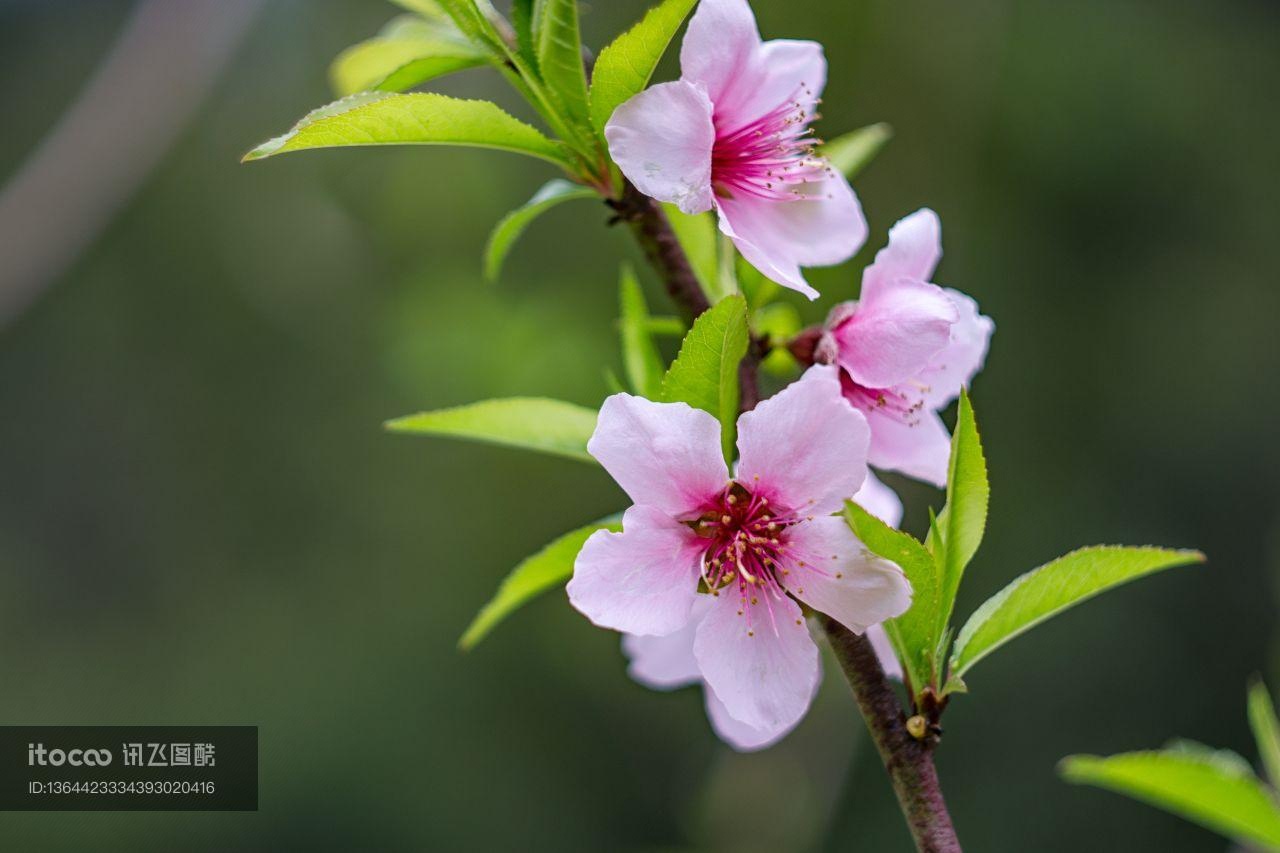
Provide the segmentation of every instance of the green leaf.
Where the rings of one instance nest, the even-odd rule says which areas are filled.
[[[536,69],[537,61],[534,30],[535,12],[533,0],[513,0],[511,12],[512,23],[517,35],[517,44],[520,55]]]
[[[534,128],[514,118],[489,101],[458,99],[432,93],[393,94],[389,93],[362,93],[344,98],[310,113],[287,133],[264,143],[246,154],[243,161],[256,160],[287,152],[332,147],[411,144],[442,144],[498,149],[534,156],[565,167],[570,166],[561,147]]]
[[[1068,782],[1093,785],[1129,796],[1182,817],[1247,845],[1262,845],[1268,849],[1280,849],[1280,812],[1271,794],[1255,776],[1239,767],[1236,762],[1211,751],[1184,750],[1133,752],[1107,757],[1080,755],[1066,758],[1059,764],[1059,772]]]
[[[594,190],[562,179],[554,179],[546,184],[525,204],[508,214],[498,222],[490,236],[484,255],[484,274],[489,281],[495,281],[499,276],[505,261],[512,247],[531,223],[545,212],[567,201],[593,198],[597,195]]]
[[[1248,714],[1250,723],[1268,779],[1274,787],[1280,784],[1280,723],[1277,719],[1272,699],[1264,683],[1255,677],[1249,688],[1248,699]]]
[[[935,557],[939,559],[943,576],[938,631],[943,631],[949,623],[959,585],[964,571],[979,547],[985,530],[989,500],[989,488],[985,458],[968,393],[962,391],[958,408],[957,423],[952,439],[947,486],[947,503],[937,520],[937,528],[941,533],[941,540],[932,537]]]
[[[407,10],[428,19],[437,20],[450,20],[449,16],[437,0],[390,0],[395,4]]]
[[[489,400],[453,408],[426,412],[389,421],[384,425],[389,431],[449,437],[520,448],[586,461],[594,461],[587,452],[586,445],[595,428],[598,411],[566,402],[543,398],[506,398]]]
[[[362,91],[404,91],[440,76],[484,64],[488,61],[489,55],[466,39],[448,19],[428,21],[416,16],[401,16],[388,24],[379,35],[346,49],[331,63],[330,74],[333,87],[340,97]]]
[[[891,621],[899,639],[899,649],[914,688],[918,691],[929,685],[936,685],[937,667],[935,653],[938,643],[938,612],[941,606],[941,581],[940,570],[933,557],[924,546],[910,535],[888,525],[854,502],[848,501],[843,515],[853,532],[871,552],[898,565],[903,571],[912,587],[912,604],[906,613]]]
[[[584,127],[589,126],[588,93],[579,26],[578,0],[543,0],[536,32],[538,66],[543,80],[547,85],[551,94],[572,124]]]
[[[651,316],[646,324],[646,328],[651,335],[656,336],[682,338],[688,332],[688,327],[680,317],[670,316]]]
[[[641,21],[601,51],[594,67],[590,92],[590,118],[595,131],[602,132],[616,108],[644,89],[674,36],[697,0],[665,0],[661,4],[649,10]]]
[[[460,31],[474,43],[486,48],[496,55],[505,54],[505,48],[500,35],[489,20],[477,5],[476,0],[434,0],[433,4],[441,8],[453,21]]]
[[[979,607],[960,631],[951,659],[951,672],[961,677],[986,655],[1035,626],[1063,611],[1116,586],[1157,571],[1204,561],[1200,552],[1148,547],[1095,546],[1075,551],[1021,576]]]
[[[833,167],[844,174],[850,181],[866,167],[892,138],[893,132],[891,127],[883,122],[861,128],[841,136],[822,146],[819,153],[826,157]]]
[[[724,299],[699,316],[683,341],[679,353],[664,377],[661,390],[661,399],[665,402],[684,402],[708,412],[717,417],[722,426],[723,449],[728,460],[732,461],[739,401],[738,366],[747,351],[749,340],[746,301],[736,294]]]
[[[664,372],[664,365],[650,334],[648,326],[650,319],[647,305],[639,282],[630,266],[624,264],[620,275],[620,333],[625,371],[633,393],[651,399],[657,398],[660,394]]]
[[[673,204],[663,203],[663,209],[699,283],[707,294],[716,290],[718,279],[718,231],[714,215],[710,212],[699,214],[686,214]]]
[[[460,650],[471,650],[505,618],[543,592],[566,581],[572,575],[576,557],[588,538],[598,530],[621,531],[620,516],[613,516],[607,519],[584,526],[561,536],[519,564],[502,582],[493,598],[484,606],[471,623],[459,641]]]

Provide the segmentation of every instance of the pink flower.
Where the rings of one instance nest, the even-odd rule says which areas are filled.
[[[692,665],[707,688],[709,715],[722,737],[741,748],[758,748],[785,734],[806,712],[819,679],[818,653],[797,600],[857,631],[906,611],[911,589],[898,567],[867,552],[841,518],[832,516],[862,485],[869,434],[865,419],[842,401],[835,368],[817,365],[796,383],[738,419],[738,468],[732,480],[722,455],[719,425],[713,416],[683,404],[660,404],[622,393],[606,400],[588,448],[636,503],[624,514],[622,533],[597,532],[585,543],[567,589],[571,603],[597,625],[645,638],[670,638],[654,648],[658,663],[639,665],[639,677],[659,686],[690,682]],[[693,663],[676,653],[691,641]]]
[[[995,325],[990,318],[980,315],[976,304],[969,296],[928,282],[941,256],[940,224],[933,210],[923,209],[899,221],[889,232],[889,242],[865,271],[859,301],[840,304],[831,311],[818,352],[819,358],[839,364],[845,399],[866,415],[871,431],[869,462],[877,467],[895,470],[945,487],[951,438],[937,412],[954,400],[982,366]]]
[[[624,174],[646,195],[675,204],[687,214],[717,209],[721,228],[747,260],[769,278],[814,298],[818,295],[801,274],[800,267],[840,264],[852,257],[866,240],[867,226],[857,199],[847,181],[815,153],[810,127],[828,73],[821,46],[815,42],[782,40],[763,42],[747,0],[702,0],[690,23],[681,52],[681,80],[652,87],[617,108],[604,132],[613,158]]]

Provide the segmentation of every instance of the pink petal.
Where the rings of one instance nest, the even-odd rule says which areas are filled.
[[[694,653],[705,681],[721,702],[729,716],[750,728],[764,732],[779,733],[795,725],[807,712],[819,675],[818,651],[805,624],[799,607],[787,597],[769,600],[773,615],[771,619],[762,599],[758,605],[745,605],[731,589],[725,589],[713,602],[711,611],[698,627],[694,645]]]
[[[935,212],[926,207],[898,221],[890,230],[887,246],[878,252],[874,262],[864,273],[862,295],[863,301],[880,289],[891,286],[896,280],[904,278],[922,282],[930,281],[941,255],[940,223]]]
[[[680,54],[682,79],[703,85],[713,102],[719,102],[730,87],[751,66],[761,42],[754,15],[746,0],[702,0],[689,23]]]
[[[713,107],[704,90],[683,80],[654,86],[634,96],[615,111],[604,131],[611,156],[628,179],[644,194],[662,201],[674,203],[683,211],[690,214],[704,212],[712,208],[711,171],[715,131],[712,121]]]
[[[833,618],[854,632],[862,633],[870,626],[904,613],[911,605],[911,586],[898,566],[869,552],[841,517],[821,517],[789,528],[781,580],[787,590],[809,606]]]
[[[599,461],[636,504],[658,507],[671,516],[680,518],[696,512],[710,497],[723,489],[729,479],[721,445],[719,422],[710,414],[681,403],[657,403],[628,394],[615,394],[604,401],[595,431],[587,446],[588,452]]]
[[[908,381],[925,371],[950,341],[952,324],[958,319],[958,308],[941,288],[925,282],[899,278],[864,296],[858,303],[856,311],[833,331],[839,364],[862,386],[872,388],[888,388]]]
[[[825,85],[827,76],[827,65],[821,45],[813,41],[772,40],[758,46],[746,64],[714,100],[717,127],[722,135],[747,125],[785,104],[799,104],[811,117]]]
[[[946,484],[950,451],[950,434],[937,413],[924,409],[910,424],[876,411],[865,412],[871,431],[869,462],[879,468],[894,470],[943,488]]]
[[[839,264],[854,256],[865,240],[868,228],[858,200],[844,176],[832,173],[825,181],[804,187],[809,198],[793,201],[781,201],[748,197],[714,199],[720,214],[720,230],[731,238],[745,259],[768,278],[815,299],[818,293],[804,280],[801,266],[825,266]]]
[[[678,631],[689,622],[691,608],[695,601],[704,543],[688,528],[654,507],[635,505],[624,514],[622,534],[599,530],[586,541],[575,562],[574,575],[566,587],[571,604],[598,626],[639,635],[665,635]]]
[[[710,595],[697,595],[691,610],[689,618],[685,625],[673,633],[663,636],[645,636],[625,634],[622,639],[622,649],[629,659],[628,674],[632,679],[655,690],[670,690],[701,682],[701,675],[692,650],[697,626],[709,610],[712,599]]]
[[[920,377],[929,389],[923,394],[926,405],[934,409],[941,409],[959,396],[960,390],[968,385],[984,363],[995,324],[990,318],[980,314],[977,304],[972,298],[956,290],[944,290],[958,309],[959,319],[951,328],[950,342],[933,360],[930,366]]]
[[[904,512],[904,506],[897,494],[869,471],[861,489],[852,499],[869,513],[895,528],[900,525]]]
[[[786,509],[810,514],[827,514],[837,510],[860,489],[866,475],[866,455],[871,433],[864,416],[843,400],[835,367],[815,364],[801,379],[739,418],[737,443],[740,455],[736,478],[748,488]]]
[[[757,729],[733,718],[723,704],[716,696],[709,686],[704,688],[704,698],[707,716],[718,737],[739,752],[749,752],[761,750],[779,741],[799,723],[799,718],[789,726],[781,728]]]
[[[873,625],[868,628],[866,635],[874,650],[883,670],[888,677],[899,681],[903,681],[903,670],[883,625]]]
[[[703,689],[706,711],[713,729],[720,738],[739,752],[751,752],[761,750],[775,744],[792,731],[799,723],[803,716],[790,725],[780,728],[756,729],[733,718],[711,688],[707,686]],[[821,669],[819,668],[810,697],[810,704],[821,683]]]

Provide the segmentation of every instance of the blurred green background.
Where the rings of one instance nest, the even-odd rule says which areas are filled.
[[[711,736],[697,691],[655,694],[628,681],[616,636],[594,629],[556,593],[535,602],[467,656],[454,641],[508,568],[556,534],[625,504],[603,472],[570,462],[382,433],[384,418],[497,395],[535,394],[594,404],[607,392],[601,367],[615,366],[616,264],[636,251],[591,202],[559,209],[532,227],[498,286],[481,281],[479,257],[489,226],[553,175],[539,163],[501,154],[434,149],[326,151],[241,167],[237,156],[328,99],[325,65],[341,48],[371,34],[397,10],[375,0],[270,0],[258,11],[189,118],[79,248],[70,236],[35,298],[0,325],[0,720],[9,723],[247,723],[261,726],[261,812],[245,814],[0,814],[8,850],[153,850],[900,851],[910,843],[854,706],[832,668],[812,714],[793,736],[769,752],[738,757]],[[825,298],[802,309],[811,321],[856,292],[858,271],[896,219],[926,204],[940,211],[947,254],[938,279],[973,294],[999,325],[987,369],[974,386],[995,488],[989,536],[961,591],[961,616],[1021,572],[1078,545],[1101,542],[1201,547],[1211,563],[1137,583],[1040,628],[980,666],[950,711],[938,763],[962,839],[971,851],[1225,850],[1218,837],[1114,795],[1060,783],[1053,767],[1064,754],[1153,747],[1178,734],[1254,755],[1243,712],[1246,677],[1274,668],[1280,537],[1280,316],[1276,82],[1280,77],[1280,9],[1273,2],[754,0],[765,35],[824,40],[832,68],[821,129],[828,136],[883,119],[898,135],[857,184],[873,233],[858,263],[812,275]],[[24,168],[132,17],[134,5],[116,0],[0,2],[0,188]],[[54,157],[52,173],[68,175],[182,78],[154,62],[147,92],[107,90],[108,117]],[[9,212],[3,269],[35,242],[58,243],[88,194],[78,178],[39,208]],[[587,41],[599,47],[642,12],[643,0],[596,0],[583,10]],[[513,102],[493,75],[472,71],[433,88]],[[917,532],[935,492],[894,478]]]

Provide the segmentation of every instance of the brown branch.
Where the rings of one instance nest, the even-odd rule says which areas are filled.
[[[853,690],[855,698],[880,755],[917,848],[922,853],[959,853],[961,849],[944,800],[933,759],[934,738],[928,736],[918,739],[908,731],[906,719],[897,696],[887,679],[872,646],[865,636],[855,634],[833,619],[823,616],[822,624],[837,658]]]
[[[650,262],[662,279],[671,298],[691,320],[711,306],[666,216],[659,203],[641,193],[627,180],[620,198],[607,202],[620,218],[630,226]]]

